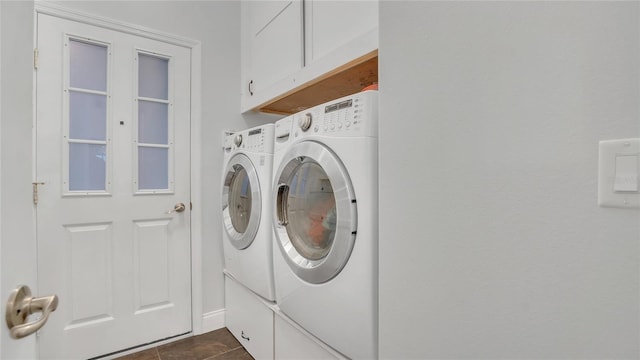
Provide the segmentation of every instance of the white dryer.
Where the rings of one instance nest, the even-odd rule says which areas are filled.
[[[223,173],[222,184],[223,242],[226,271],[238,281],[260,296],[270,301],[275,301],[273,273],[273,255],[271,217],[271,184],[273,159],[274,125],[268,124],[231,134],[227,134],[224,139]]]
[[[338,351],[350,358],[369,359],[377,357],[378,239],[377,231],[378,201],[377,173],[378,143],[378,91],[366,91],[314,107],[276,122],[276,138],[274,150],[273,216],[274,240],[274,264],[276,291],[276,302],[281,311],[305,329]]]

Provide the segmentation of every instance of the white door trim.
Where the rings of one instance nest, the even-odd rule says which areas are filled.
[[[2,128],[1,124],[3,124],[2,119],[2,112],[0,111],[0,205],[2,197],[1,172],[2,166],[1,145],[1,138]],[[2,268],[2,255],[1,257],[2,249],[2,218],[0,215],[0,271]],[[0,43],[0,84],[2,83],[2,46]],[[0,333],[0,349],[2,344],[4,341],[3,337],[6,333],[6,330],[2,330]],[[3,295],[2,279],[0,275],[0,297],[2,293]],[[2,108],[2,91],[0,85],[0,109]],[[2,18],[2,6],[0,3],[0,22]],[[2,37],[2,27],[0,24],[0,40]],[[4,304],[4,300],[0,302],[0,309]],[[2,356],[2,351],[0,350],[0,359]]]
[[[202,53],[200,41],[186,38],[136,25],[67,8],[44,1],[34,1],[34,13],[36,25],[38,14],[45,14],[61,18],[147,38],[191,49],[191,146],[190,150],[191,154],[190,174],[191,180],[191,201],[200,200],[202,192],[201,167],[201,85],[201,59]],[[203,330],[202,267],[202,203],[195,203],[191,212],[191,263],[192,331],[194,335],[201,334]],[[34,85],[34,99],[36,89]]]
[[[68,8],[42,0],[35,0],[34,5],[36,13],[49,15],[64,19],[70,20],[104,28],[107,29],[160,41],[180,46],[192,48],[197,45],[200,45],[200,41],[187,38],[149,28],[142,26],[121,21]]]

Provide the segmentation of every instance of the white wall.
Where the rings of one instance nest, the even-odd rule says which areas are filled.
[[[597,207],[598,140],[640,136],[640,13],[639,2],[403,2],[382,1],[380,8],[381,129],[380,134],[380,349],[381,358],[639,358],[639,271],[640,211],[607,209]]]
[[[35,290],[36,282],[36,264],[29,261],[34,255],[36,250],[32,226],[31,175],[32,95],[33,23],[33,7],[32,2],[0,1],[1,13],[0,23],[1,31],[0,45],[2,49],[1,69],[0,128],[1,140],[0,177],[2,200],[0,207],[0,217],[2,224],[0,235],[0,254],[3,268],[0,274],[0,310],[4,315],[4,306],[11,290],[24,283]],[[17,341],[10,339],[3,315],[2,326],[0,326],[0,358],[5,359],[28,358],[33,357],[35,337]]]

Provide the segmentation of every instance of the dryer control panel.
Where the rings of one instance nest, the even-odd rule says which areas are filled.
[[[291,116],[293,124],[293,133],[294,137],[314,135],[324,135],[336,137],[377,137],[378,133],[378,91],[365,91],[314,107]]]
[[[260,126],[245,130],[229,134],[226,137],[224,143],[225,148],[232,150],[243,150],[251,152],[269,153],[273,153],[274,124],[268,124],[266,125]]]

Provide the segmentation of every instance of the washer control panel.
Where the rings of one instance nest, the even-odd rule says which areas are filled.
[[[292,116],[295,131],[293,136],[321,135],[354,137],[357,136],[377,136],[377,91],[365,91],[305,110]]]

